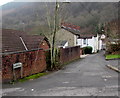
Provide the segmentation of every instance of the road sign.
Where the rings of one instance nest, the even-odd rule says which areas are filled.
[[[18,63],[13,64],[13,69],[15,69],[21,67],[22,67],[22,63],[20,62]]]

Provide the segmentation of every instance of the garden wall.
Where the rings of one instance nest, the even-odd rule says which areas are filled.
[[[73,46],[75,47],[62,48],[60,48],[60,63],[63,64],[67,63],[80,58],[80,46]]]
[[[6,82],[11,81],[16,78],[17,79],[21,78],[21,68],[17,68],[13,70],[13,64],[20,62],[22,63],[22,77],[24,77],[37,73],[44,71],[46,68],[46,58],[45,53],[43,49],[36,49],[38,50],[33,50],[29,51],[19,52],[6,54],[2,54],[2,78],[3,82]]]

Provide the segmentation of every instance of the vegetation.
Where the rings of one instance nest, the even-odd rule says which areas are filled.
[[[51,52],[52,51],[48,50],[46,51],[45,52],[46,58],[47,70],[51,70]]]
[[[92,54],[92,47],[91,46],[87,46],[83,48],[84,55],[85,54]]]
[[[107,42],[107,47],[106,54],[120,54],[120,43],[119,42],[115,42],[115,40],[113,43],[109,42]]]
[[[9,3],[5,5],[2,6],[2,26],[3,28],[7,28],[21,30],[26,31],[32,34],[35,34],[44,35],[48,38],[51,45],[51,52],[50,50],[51,55],[50,60],[51,58],[51,68],[55,67],[56,58],[55,55],[55,46],[56,32],[59,30],[60,24],[62,21],[78,25],[82,28],[91,27],[90,32],[101,32],[101,29],[103,29],[103,23],[113,20],[118,18],[118,3],[114,2],[108,3],[110,2],[80,2],[74,3],[76,2],[72,2],[69,4],[65,4],[65,6],[62,2],[58,4],[58,2],[33,2],[28,2],[24,3],[12,2],[14,3]],[[90,47],[86,47],[85,49],[85,53],[91,53],[92,49]],[[110,28],[108,28],[108,33],[110,33]]]
[[[120,58],[120,55],[114,55],[110,54],[112,55],[106,55],[106,59],[116,59]]]
[[[54,13],[55,11],[54,18],[54,27],[52,31],[51,32],[53,31],[52,36],[51,50],[51,68],[55,68],[56,66],[56,58],[55,45],[56,34],[59,27],[59,21],[58,14],[59,8],[59,4],[60,3],[56,2],[55,6],[55,10]],[[49,21],[51,20],[48,20],[48,25],[50,22]]]
[[[52,70],[56,70],[60,68],[61,67],[60,64],[59,60],[60,58],[60,53],[59,49],[55,48],[55,61],[54,62],[55,66],[51,68],[51,51],[49,50],[47,50],[45,54],[46,54],[46,58],[47,70],[51,71]]]
[[[2,15],[3,17],[2,22],[3,28],[7,28],[23,30],[27,31],[34,34],[34,33],[41,34],[48,36],[52,34],[51,33],[49,27],[53,29],[54,27],[54,19],[53,14],[54,16],[55,3],[51,2],[47,3],[41,2],[34,3],[30,2],[24,3],[12,2],[14,3],[5,4],[7,5],[2,6],[2,10],[3,14]],[[91,26],[92,30],[95,31],[96,27],[99,27],[100,25],[101,24],[110,21],[114,19],[117,19],[118,13],[118,3],[112,2],[111,3],[107,2],[80,2],[74,3],[76,2],[72,2],[69,4],[64,4],[60,3],[60,7],[62,7],[58,10],[60,11],[59,16],[61,21],[65,21],[66,22],[75,24],[81,26],[81,28],[83,28]],[[51,25],[48,25],[47,19],[49,19],[51,23]],[[47,8],[46,6],[47,4]],[[51,17],[48,17],[49,16]]]
[[[27,80],[30,80],[35,79],[48,74],[49,73],[40,73],[36,74],[26,77],[23,78],[18,80],[18,82],[23,82]]]
[[[117,19],[113,20],[109,22],[108,21],[105,25],[105,35],[108,35],[106,36],[112,39],[119,39],[119,30],[118,29],[119,25],[119,21],[120,20]]]

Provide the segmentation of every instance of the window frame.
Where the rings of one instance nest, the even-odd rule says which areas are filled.
[[[85,37],[83,40],[83,44],[85,45],[87,40],[86,39]]]

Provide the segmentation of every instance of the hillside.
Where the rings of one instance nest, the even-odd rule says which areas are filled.
[[[12,29],[21,30],[27,31],[33,34],[44,34],[49,36],[50,32],[49,33],[47,18],[49,18],[51,25],[53,28],[53,23],[55,3],[45,3],[39,2],[29,3],[31,2],[21,3],[15,2],[13,3],[9,3],[2,6],[2,22],[3,28],[8,28]],[[70,23],[72,23],[81,26],[81,28],[90,27],[94,29],[98,24],[110,21],[117,18],[118,16],[118,4],[116,3],[108,3],[90,2],[80,2],[76,3],[70,2],[72,3],[60,3],[59,14],[60,21],[61,20]]]

